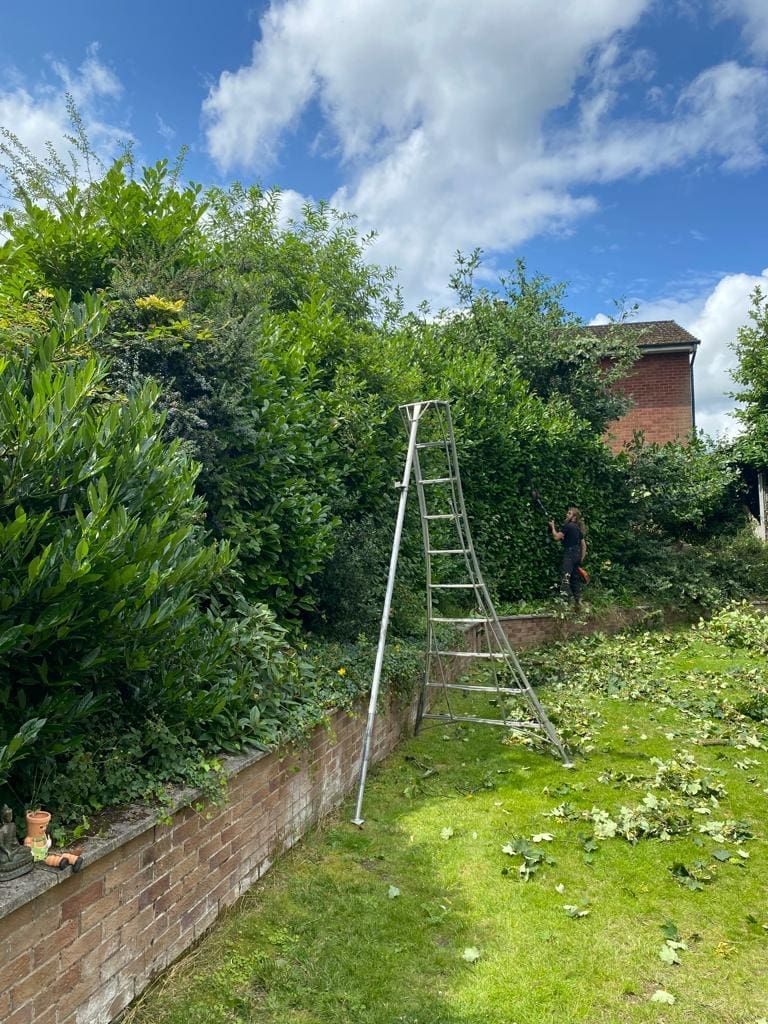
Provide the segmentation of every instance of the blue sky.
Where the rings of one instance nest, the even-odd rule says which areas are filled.
[[[42,2],[6,6],[0,38],[0,121],[36,149],[65,132],[64,92],[74,94],[95,142],[107,154],[129,136],[141,160],[153,161],[189,144],[188,174],[203,183],[226,183],[235,178],[284,188],[286,213],[298,210],[304,197],[324,198],[358,215],[361,226],[380,233],[372,258],[397,265],[408,301],[449,302],[446,284],[456,250],[484,249],[488,282],[519,255],[534,269],[569,284],[569,306],[587,320],[613,313],[615,299],[637,302],[641,319],[675,318],[704,341],[697,362],[697,401],[701,426],[713,432],[728,427],[730,342],[746,316],[750,291],[761,281],[768,285],[768,0],[338,0],[277,0],[267,3],[137,0],[129,5],[70,0],[66,5]]]

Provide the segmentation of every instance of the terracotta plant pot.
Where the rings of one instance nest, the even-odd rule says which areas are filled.
[[[40,810],[35,811],[29,811],[26,813],[27,833],[27,837],[32,839],[45,837],[52,815],[48,812]]]

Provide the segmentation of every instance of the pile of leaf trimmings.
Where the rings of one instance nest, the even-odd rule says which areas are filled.
[[[544,816],[562,820],[577,820],[592,822],[592,840],[622,838],[634,843],[641,839],[655,838],[668,841],[673,835],[684,835],[697,831],[720,842],[738,842],[751,836],[749,826],[742,822],[718,819],[720,800],[727,795],[724,785],[715,777],[721,773],[700,766],[689,752],[682,753],[666,761],[653,757],[656,773],[651,778],[607,772],[598,777],[600,782],[617,782],[646,790],[638,804],[630,806],[623,805],[615,813],[594,805],[590,811],[580,811],[565,801]]]
[[[552,866],[556,863],[553,858],[546,853],[542,846],[537,844],[552,842],[555,837],[550,833],[542,833],[532,836],[530,841],[522,837],[516,837],[502,846],[502,852],[512,857],[520,856],[524,859],[518,869],[519,876],[527,881],[544,865]],[[502,874],[510,873],[506,868],[502,870]]]
[[[753,836],[748,823],[713,816],[719,811],[719,800],[727,795],[724,785],[713,776],[720,773],[702,768],[688,752],[666,761],[654,757],[655,775],[647,778],[619,773],[604,773],[599,780],[604,782],[620,780],[624,784],[647,787],[639,803],[631,807],[621,806],[615,813],[594,806],[589,810],[580,810],[565,800],[543,816],[562,821],[589,822],[592,827],[591,834],[579,836],[587,862],[591,862],[602,841],[619,838],[635,843],[642,839],[670,840],[674,836],[698,833],[694,843],[703,848],[707,839],[722,845],[705,859],[695,860],[689,865],[677,862],[668,869],[678,883],[692,890],[699,890],[715,879],[717,863],[743,867],[749,855],[740,845]],[[528,839],[517,835],[500,848],[505,855],[522,858],[516,873],[527,882],[545,866],[556,866],[546,846],[556,839],[551,832],[541,832]],[[585,916],[589,911],[570,906],[563,908],[573,916]],[[558,788],[558,795],[585,787],[565,785]],[[665,796],[656,795],[658,790],[667,791]],[[502,874],[510,874],[510,869],[504,867]],[[722,849],[731,843],[736,849]]]
[[[554,697],[547,695],[547,711],[550,718],[556,726],[562,741],[571,752],[585,755],[591,753],[595,748],[596,733],[604,724],[604,720],[598,709],[586,707],[580,697],[571,695],[567,696],[560,692]],[[548,743],[546,737],[539,733],[528,730],[518,732],[512,731],[503,741],[509,745],[520,745],[530,749],[544,749]],[[507,716],[511,719],[518,717],[515,711],[515,705],[508,701],[507,706]],[[519,716],[524,719],[529,716],[522,710]],[[523,705],[518,702],[521,709]]]

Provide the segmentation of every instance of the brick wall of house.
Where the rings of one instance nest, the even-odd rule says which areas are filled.
[[[633,399],[634,405],[626,416],[610,425],[606,438],[614,451],[618,451],[639,430],[643,430],[647,441],[660,443],[685,438],[693,426],[690,363],[690,355],[686,352],[673,353],[645,353],[618,388]]]
[[[39,867],[25,877],[0,885],[0,1023],[5,1024],[109,1024],[152,979],[180,955],[299,838],[354,787],[358,774],[365,707],[361,702],[357,717],[341,712],[332,715],[329,728],[317,728],[304,747],[228,760],[230,783],[228,804],[201,813],[186,806],[173,814],[168,824],[158,824],[154,814],[139,810],[114,827],[108,836],[87,841],[84,853],[86,865],[80,874],[65,876]],[[635,608],[581,624],[545,615],[507,617],[501,621],[517,649],[596,630],[611,632],[648,618],[647,612]],[[373,756],[376,762],[393,750],[413,722],[413,709],[391,709],[378,717]],[[455,659],[448,673],[451,677],[467,668],[469,659]],[[482,649],[483,637],[468,636],[467,650]]]

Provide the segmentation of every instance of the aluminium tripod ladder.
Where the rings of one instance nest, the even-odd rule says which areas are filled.
[[[568,752],[535,693],[501,625],[481,573],[470,532],[463,494],[449,402],[432,400],[400,406],[409,437],[395,529],[363,745],[354,825],[363,826],[362,804],[371,751],[377,703],[398,558],[411,476],[416,483],[426,569],[427,642],[424,674],[416,715],[416,731],[424,720],[496,725],[515,731],[537,733],[550,744],[568,767],[571,763]],[[454,680],[455,659],[487,661],[493,673],[493,686]],[[467,697],[477,694],[493,695],[498,717],[479,717],[470,713],[461,714],[454,711],[459,693]],[[471,613],[461,615],[436,615],[435,602],[442,590],[455,598],[470,596]],[[462,626],[476,628],[475,650],[458,650],[446,637]],[[510,698],[519,702],[527,713],[523,720],[508,714]],[[445,710],[436,710],[430,699],[434,690],[440,691]],[[422,427],[422,440],[417,439]]]

